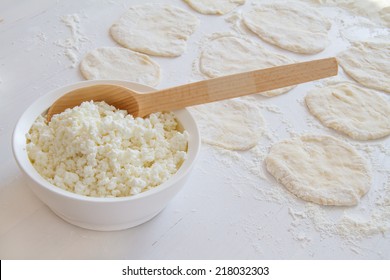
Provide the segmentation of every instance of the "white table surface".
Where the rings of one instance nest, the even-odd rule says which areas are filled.
[[[336,220],[343,215],[361,215],[362,219],[370,219],[371,207],[375,207],[374,199],[390,181],[389,137],[377,141],[363,142],[353,141],[320,125],[308,112],[302,102],[305,91],[317,83],[300,85],[288,94],[273,98],[258,98],[264,105],[264,115],[269,132],[275,139],[262,139],[258,151],[258,159],[251,153],[237,154],[253,165],[248,167],[233,160],[237,153],[227,153],[204,144],[202,148],[199,161],[189,181],[184,188],[159,215],[149,222],[131,229],[113,232],[100,232],[83,229],[69,224],[58,217],[36,198],[28,187],[13,157],[11,146],[12,131],[18,118],[27,107],[40,96],[54,89],[83,79],[78,70],[64,53],[65,48],[58,45],[59,40],[71,38],[70,29],[60,20],[63,15],[77,14],[80,18],[79,31],[87,40],[73,50],[79,59],[89,50],[102,46],[116,46],[115,42],[109,37],[108,28],[130,5],[150,1],[112,0],[103,1],[0,0],[0,226],[0,259],[390,259],[389,216],[383,223],[383,232],[370,234],[354,238],[320,227],[321,223],[300,214],[307,213],[309,204],[296,198],[282,187],[265,171],[262,159],[271,143],[305,132],[333,135],[354,144],[372,164],[373,184],[370,193],[363,198],[359,206],[350,208],[320,207],[324,215]],[[192,63],[198,56],[201,39],[215,31],[233,31],[232,26],[225,21],[226,16],[205,16],[190,10],[201,19],[201,25],[190,39],[186,53],[177,58],[152,58],[162,65],[163,77],[158,89],[188,82],[198,78],[193,74]],[[350,38],[366,38],[378,35],[388,35],[389,29],[360,27],[348,24],[348,14],[332,8],[325,8],[323,12],[331,18],[333,26],[330,32],[332,43],[326,50],[317,55],[301,56],[288,52],[291,57],[303,60],[332,56],[349,46],[349,42],[340,36],[342,28]],[[252,34],[248,34],[252,39],[277,52],[288,53],[264,43]],[[183,1],[155,1],[149,2],[169,2],[190,11]],[[247,1],[245,9],[251,8],[251,1]],[[368,155],[362,150],[372,147]],[[340,77],[347,79],[345,75],[340,69]],[[261,177],[255,170],[264,172]]]

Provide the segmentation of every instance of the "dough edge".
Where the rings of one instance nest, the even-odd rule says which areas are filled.
[[[357,205],[361,198],[369,191],[371,184],[371,178],[369,166],[364,159],[355,149],[355,148],[348,144],[331,136],[322,135],[318,136],[314,135],[301,135],[301,136],[281,141],[272,146],[269,153],[265,159],[265,163],[267,171],[290,192],[297,197],[309,202],[311,202],[322,205],[335,206],[352,206]],[[327,197],[328,198],[323,198],[314,192],[314,195],[311,190],[312,189],[305,186],[302,187],[302,182],[295,176],[276,159],[272,158],[272,149],[277,145],[283,143],[290,143],[298,139],[305,140],[305,139],[316,140],[320,141],[326,139],[341,143],[356,155],[360,157],[362,161],[362,167],[365,171],[364,174],[368,184],[363,191],[364,193],[360,196],[352,194],[348,199],[341,200]]]

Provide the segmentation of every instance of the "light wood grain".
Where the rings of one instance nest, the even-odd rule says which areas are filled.
[[[337,62],[335,58],[327,58],[318,60],[287,65],[252,71],[206,80],[157,91],[142,94],[123,87],[112,85],[99,85],[87,87],[75,90],[63,96],[52,105],[48,112],[47,119],[50,120],[53,115],[62,112],[67,108],[71,108],[80,104],[84,101],[104,101],[120,109],[126,110],[133,115],[142,117],[154,112],[161,111],[169,111],[195,105],[233,98],[290,86],[336,75],[338,70]]]

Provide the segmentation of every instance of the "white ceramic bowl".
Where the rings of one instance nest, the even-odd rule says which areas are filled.
[[[99,84],[115,84],[127,87],[140,92],[146,92],[154,89],[144,85],[123,81],[101,80],[99,81],[88,81],[76,83],[53,91],[41,97],[28,108],[20,118],[15,128],[13,136],[13,150],[17,163],[28,179],[28,185],[38,197],[42,201],[54,212],[60,217],[72,224],[89,229],[105,231],[127,229],[141,224],[151,219],[158,214],[184,185],[190,174],[200,149],[200,140],[198,128],[191,114],[185,109],[174,111],[175,115],[184,128],[189,133],[188,150],[188,157],[174,176],[156,188],[134,196],[117,198],[98,198],[79,195],[56,187],[41,177],[29,161],[26,150],[26,135],[36,118],[47,110],[55,100],[64,94],[77,88]]]

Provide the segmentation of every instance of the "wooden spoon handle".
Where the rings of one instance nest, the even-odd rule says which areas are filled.
[[[331,76],[337,75],[338,67],[337,62],[335,58],[327,58],[318,60],[274,67],[266,69],[252,71],[206,80],[158,91],[143,95],[143,98],[148,99],[146,102],[141,102],[140,115],[145,115],[157,111],[165,110],[167,111],[205,103],[238,97],[285,87],[307,82]]]

